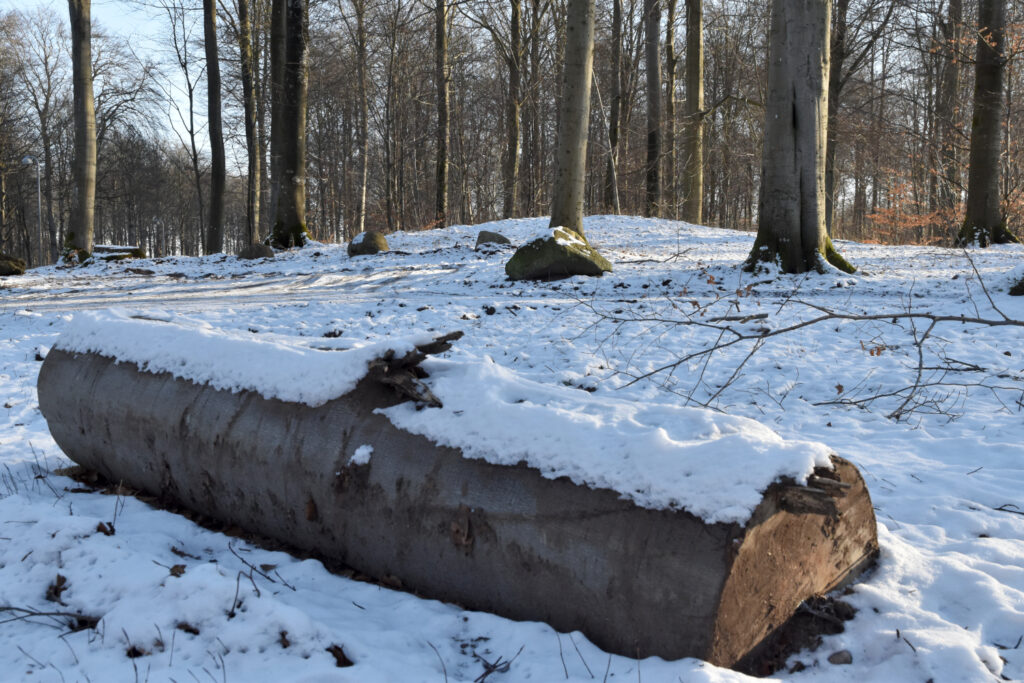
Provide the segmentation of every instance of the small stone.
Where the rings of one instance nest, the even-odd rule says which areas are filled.
[[[834,665],[847,665],[852,664],[853,660],[852,655],[848,650],[841,650],[833,653],[828,657],[828,661]]]
[[[505,266],[506,273],[511,280],[553,280],[579,275],[599,276],[612,270],[611,264],[590,245],[583,236],[564,228],[558,227],[551,230],[550,235],[539,237],[519,248]]]
[[[237,256],[238,260],[251,260],[265,258],[275,258],[274,250],[269,246],[261,243],[257,243],[248,245],[239,252]]]
[[[0,252],[0,277],[4,276],[21,275],[25,273],[26,265],[24,260]]]
[[[475,247],[479,249],[481,245],[488,244],[507,245],[512,243],[508,238],[501,234],[493,231],[481,230],[478,234],[478,236]]]
[[[370,230],[359,234],[350,242],[347,248],[347,252],[350,257],[360,255],[371,255],[376,254],[382,251],[389,251],[389,245],[384,235],[376,231]]]

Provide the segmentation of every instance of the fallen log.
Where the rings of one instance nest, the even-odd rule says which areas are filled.
[[[353,390],[317,406],[265,397],[252,390],[232,391],[154,371],[93,352],[75,352],[56,345],[43,363],[38,382],[39,405],[60,448],[81,466],[228,523],[344,563],[372,577],[394,581],[422,595],[521,620],[541,620],[562,631],[581,631],[602,649],[632,657],[697,658],[732,667],[750,654],[807,599],[834,589],[855,578],[878,554],[875,519],[867,489],[855,466],[835,456],[831,468],[817,468],[809,486],[788,480],[771,484],[747,523],[708,523],[684,510],[644,509],[617,492],[550,478],[525,465],[494,465],[398,428],[376,410],[414,399],[427,406],[439,401],[424,384],[419,362],[428,353],[446,349],[451,337],[401,355],[386,354],[371,363]]]

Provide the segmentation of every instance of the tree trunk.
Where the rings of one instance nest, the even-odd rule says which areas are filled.
[[[606,177],[604,203],[607,208],[613,208],[618,211],[617,169],[619,140],[620,116],[622,93],[622,0],[613,0],[611,58],[611,68],[612,72],[611,83],[609,124],[608,133],[609,150]]]
[[[832,247],[825,228],[824,155],[826,144],[827,102],[827,82],[829,62],[830,0],[774,0],[772,4],[761,188],[759,206],[759,230],[747,264],[752,266],[765,261],[777,262],[785,272],[794,273],[823,268],[822,256],[837,267],[851,273],[853,269]]]
[[[435,7],[435,74],[437,93],[436,166],[435,178],[436,182],[435,217],[436,227],[447,227],[448,193],[448,173],[449,167],[448,150],[450,137],[449,130],[449,96],[447,20],[448,12],[447,0],[436,0]]]
[[[850,0],[835,0],[833,26],[831,38],[827,114],[827,140],[825,166],[825,210],[826,230],[830,237],[833,233],[836,188],[835,170],[837,151],[837,123],[841,85],[841,74],[847,53],[847,18]]]
[[[646,169],[646,188],[644,214],[649,217],[661,215],[661,190],[660,165],[662,148],[661,131],[662,122],[661,89],[661,73],[659,49],[661,10],[659,0],[644,0],[645,46],[645,61],[647,92],[647,146]]]
[[[224,194],[226,178],[225,154],[221,111],[220,76],[216,27],[216,9],[215,0],[203,0],[204,32],[204,42],[208,88],[208,127],[211,149],[211,166],[210,217],[208,225],[206,245],[207,253],[218,253],[223,251],[224,235]]]
[[[511,218],[516,211],[519,168],[520,127],[519,123],[520,109],[520,90],[522,66],[521,15],[521,0],[510,0],[511,16],[508,69],[509,75],[508,99],[506,106],[506,148],[503,163],[503,203],[502,218]]]
[[[270,59],[270,115],[271,119],[270,132],[270,215],[275,222],[271,229],[272,233],[277,230],[276,221],[280,196],[282,167],[281,160],[284,130],[281,109],[284,97],[283,93],[286,56],[286,8],[289,0],[272,0],[271,7],[269,55]]]
[[[308,82],[307,67],[308,43],[308,0],[275,0],[275,4],[286,4],[282,11],[285,16],[285,43],[280,102],[278,106],[281,131],[272,130],[272,136],[278,135],[280,143],[280,185],[273,234],[273,243],[281,248],[303,245],[308,237],[305,214],[306,112]]]
[[[675,51],[675,25],[677,0],[666,0],[665,77],[665,101],[664,146],[665,150],[663,167],[665,215],[670,218],[676,218],[678,214],[678,183],[676,171],[677,160],[676,147],[676,104],[675,97],[677,58]]]
[[[942,28],[942,54],[940,90],[936,103],[936,117],[939,128],[939,141],[941,145],[938,171],[940,175],[937,185],[937,207],[949,219],[960,200],[960,172],[957,145],[959,130],[957,99],[959,95],[961,79],[961,60],[959,54],[960,46],[963,35],[963,9],[961,0],[950,0],[947,19]]]
[[[595,13],[594,0],[568,0],[567,7],[564,60],[557,146],[555,159],[556,169],[552,192],[551,227],[563,227],[583,236],[583,203],[586,155],[593,59]]]
[[[971,136],[968,185],[965,220],[960,232],[958,241],[963,244],[976,243],[983,248],[993,243],[1018,242],[1017,238],[1008,229],[1001,205],[1000,185],[1004,79],[1005,75],[1005,0],[980,0],[979,5],[979,34],[977,44],[975,75],[974,108]]]
[[[257,108],[252,33],[248,9],[250,0],[238,0],[239,40],[246,142],[248,166],[247,170],[246,219],[246,243],[251,244],[259,242],[260,182],[260,174],[261,160],[257,135]]]
[[[684,140],[683,204],[682,220],[699,225],[703,222],[702,210],[703,200],[703,140],[704,100],[704,73],[703,0],[686,0],[686,19],[687,31],[686,54],[686,102]]]
[[[367,44],[365,26],[365,0],[355,0],[354,5],[356,16],[357,70],[357,84],[359,104],[359,116],[358,147],[359,161],[355,234],[362,233],[365,229],[365,223],[368,177],[369,129],[368,118],[369,114],[366,69],[367,71]]]
[[[92,76],[91,23],[91,0],[68,0],[71,27],[74,137],[74,160],[72,170],[74,186],[70,216],[70,228],[66,236],[65,251],[76,254],[79,258],[89,256],[93,247],[96,170],[96,134]]]

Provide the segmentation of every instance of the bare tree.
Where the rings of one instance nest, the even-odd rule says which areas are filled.
[[[704,50],[703,27],[703,0],[686,0],[686,90],[684,138],[683,202],[682,219],[695,224],[703,223],[703,155],[704,116]]]
[[[645,63],[647,90],[647,147],[646,190],[644,212],[645,216],[657,216],[661,214],[662,191],[660,169],[662,149],[661,69],[659,52],[660,38],[661,10],[659,0],[645,0],[644,7],[645,39]]]
[[[274,0],[275,12],[280,11],[284,18],[284,48],[272,47],[272,58],[284,57],[285,61],[281,69],[282,78],[278,106],[279,118],[273,123],[281,129],[271,131],[280,143],[280,179],[272,239],[274,244],[284,248],[303,245],[308,237],[305,215],[306,191],[306,128],[308,29],[308,0]]]
[[[224,241],[224,194],[226,179],[225,153],[221,109],[221,82],[217,40],[215,0],[203,0],[204,38],[208,92],[208,128],[211,150],[211,166],[210,217],[207,234],[206,245],[207,253],[217,253],[223,251]]]
[[[88,256],[93,249],[95,192],[96,188],[96,132],[92,85],[91,24],[91,0],[68,0],[71,29],[71,41],[75,151],[73,168],[74,188],[71,205],[70,228],[66,236],[65,249],[80,258]]]
[[[1007,222],[1001,206],[1000,178],[1001,168],[1002,127],[1004,112],[1004,85],[1006,65],[1005,40],[1006,7],[1005,0],[980,0],[978,7],[978,34],[975,67],[974,109],[971,138],[966,214],[959,238],[961,243],[976,243],[983,248],[993,243],[1019,242],[1018,238],[1007,229]]]
[[[566,18],[565,58],[563,70],[555,175],[552,192],[551,227],[562,227],[584,235],[582,226],[587,138],[590,109],[590,95],[592,75],[595,14],[594,0],[568,0]]]
[[[748,263],[777,262],[785,272],[801,272],[822,267],[822,259],[849,273],[854,270],[835,250],[827,234],[825,220],[824,164],[827,117],[827,83],[829,63],[830,0],[772,0],[767,98],[766,102],[758,233]]]
[[[435,0],[435,74],[437,97],[436,159],[435,179],[436,183],[435,224],[439,227],[447,227],[448,197],[448,177],[449,163],[448,152],[450,135],[449,130],[449,84],[448,61],[448,9],[447,0]]]
[[[240,60],[248,167],[247,172],[247,243],[256,243],[259,239],[259,234],[261,158],[257,136],[257,110],[253,37],[249,10],[250,0],[237,0],[238,24],[238,37]]]

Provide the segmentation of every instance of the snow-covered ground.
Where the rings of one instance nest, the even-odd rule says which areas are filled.
[[[749,234],[629,217],[592,217],[584,224],[590,239],[616,268],[603,278],[541,283],[509,283],[502,268],[511,251],[474,252],[477,230],[497,230],[519,244],[547,223],[539,218],[389,236],[393,253],[349,259],[341,245],[313,245],[268,261],[244,262],[225,256],[145,260],[68,270],[40,269],[0,283],[0,609],[0,680],[69,681],[475,681],[498,659],[511,665],[486,677],[487,681],[732,681],[744,676],[696,661],[633,660],[603,653],[578,633],[558,633],[544,624],[511,622],[326,572],[321,563],[265,550],[128,497],[92,493],[54,471],[69,464],[55,445],[38,410],[35,386],[41,358],[79,311],[119,307],[269,339],[302,336],[351,349],[423,332],[465,331],[450,353],[425,365],[439,384],[475,367],[472,379],[533,394],[539,404],[578,390],[581,404],[654,406],[619,417],[683,441],[684,409],[700,406],[761,422],[788,442],[820,441],[859,466],[869,486],[879,522],[880,561],[845,599],[859,610],[844,632],[791,659],[806,668],[775,677],[818,681],[986,681],[1024,678],[1024,380],[1024,326],[932,321],[906,314],[926,313],[1001,321],[1024,320],[1024,298],[1006,295],[1012,277],[1021,277],[1024,248],[1012,245],[969,251],[839,243],[861,273],[796,276],[745,273],[738,268],[753,242]],[[706,470],[739,477],[736,459],[707,458]],[[67,613],[100,618],[96,627],[72,631]],[[708,355],[686,357],[736,338],[735,332],[752,336]],[[330,647],[339,646],[355,666],[338,668]],[[761,335],[824,316],[826,320],[772,336]],[[829,654],[849,650],[852,664],[830,664]]]

